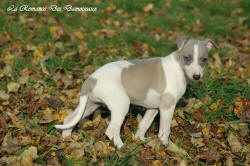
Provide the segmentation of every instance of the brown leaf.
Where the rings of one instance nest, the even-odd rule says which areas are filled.
[[[5,118],[4,117],[2,112],[0,115],[0,129],[1,127],[4,131],[5,132],[9,131],[8,130],[8,125]]]
[[[94,146],[97,156],[106,156],[108,153],[109,152],[107,147],[105,143],[101,141],[97,141],[99,142],[96,142]]]
[[[17,92],[20,86],[17,82],[9,82],[7,85],[8,92]]]
[[[7,146],[1,146],[0,151],[0,153],[4,154],[5,153],[10,154],[8,155],[12,154],[15,154],[20,148],[21,150],[21,146],[17,145],[11,145]]]
[[[144,164],[142,165],[147,165],[145,166],[150,165],[150,163],[151,163],[153,158],[153,154],[151,150],[151,148],[146,148],[143,153],[140,154],[141,162]]]
[[[31,155],[27,155],[23,157],[22,156],[21,162],[21,166],[32,166],[36,165],[34,164],[32,159],[32,155],[30,154]]]
[[[240,152],[242,148],[242,146],[237,137],[231,132],[228,134],[227,140],[231,148],[232,152]]]
[[[167,151],[172,153],[176,156],[183,156],[187,155],[187,152],[183,149],[179,147],[171,141],[169,139],[169,143],[167,147]]]
[[[46,102],[47,100],[48,105],[52,107],[52,108],[56,110],[59,106],[60,107],[61,104],[57,98],[58,97],[52,96],[51,97],[47,98],[49,97],[45,97]]]
[[[154,4],[152,3],[150,3],[144,7],[144,12],[151,12],[153,10],[154,6]]]
[[[51,156],[47,158],[47,165],[50,166],[61,166],[61,163],[60,165],[59,160],[57,156]]]
[[[85,52],[84,51],[88,50],[87,43],[83,41],[77,46],[79,53]]]
[[[198,158],[207,159],[205,160],[209,163],[216,161],[218,161],[220,158],[220,156],[218,152],[211,148],[209,148],[209,149],[205,151],[200,154],[199,154],[194,158]]]
[[[160,147],[162,143],[158,138],[154,138],[156,139],[153,139],[146,144],[152,148],[152,150],[157,151],[161,150],[160,149]]]
[[[181,160],[178,164],[177,166],[186,166],[186,164],[185,160]]]
[[[72,85],[73,80],[72,82],[73,76],[74,75],[69,74],[64,76],[63,75],[62,80],[64,84],[65,89],[69,88],[67,87],[71,85]]]

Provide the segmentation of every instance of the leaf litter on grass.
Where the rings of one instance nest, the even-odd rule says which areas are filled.
[[[4,26],[0,27],[0,141],[0,164],[7,165],[14,165],[18,160],[21,165],[138,165],[249,165],[249,93],[249,60],[249,20],[247,16],[247,1],[214,1],[200,2],[191,0],[189,1],[162,1],[104,2],[96,1],[90,4],[98,6],[98,11],[94,13],[85,12],[80,14],[76,12],[68,13],[43,12],[39,13],[9,12],[2,10],[3,16],[1,20]],[[139,59],[167,55],[176,49],[172,41],[175,36],[184,34],[201,38],[212,38],[220,47],[209,55],[207,67],[203,81],[195,83],[191,82],[184,97],[177,106],[172,123],[169,145],[165,146],[157,139],[159,121],[158,117],[146,134],[147,142],[141,142],[133,137],[138,125],[139,115],[134,111],[128,115],[123,127],[121,136],[125,144],[121,150],[116,149],[111,141],[106,138],[105,132],[110,117],[102,107],[99,114],[83,121],[74,129],[71,137],[63,140],[60,132],[52,127],[56,124],[62,123],[64,118],[73,112],[78,103],[82,81],[100,66],[111,61],[127,59]],[[81,2],[75,1],[71,5],[79,6]],[[0,2],[4,7],[9,5],[5,2]],[[49,6],[51,2],[43,2]]]

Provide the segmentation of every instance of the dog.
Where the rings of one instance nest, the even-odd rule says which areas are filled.
[[[79,121],[93,113],[99,106],[103,104],[107,106],[111,113],[111,120],[105,133],[109,139],[113,141],[116,147],[121,148],[123,143],[120,137],[120,130],[125,117],[128,112],[130,104],[142,106],[147,109],[143,118],[140,122],[135,137],[145,140],[144,136],[158,112],[160,112],[160,123],[158,136],[164,145],[168,145],[168,139],[170,132],[171,123],[176,104],[185,92],[188,80],[199,80],[203,75],[203,70],[207,61],[208,53],[213,47],[218,48],[214,41],[210,39],[200,40],[194,39],[187,36],[179,36],[174,39],[178,49],[166,57],[140,60],[125,60],[108,63],[96,70],[93,74],[89,76],[83,84],[81,92],[80,101],[74,112],[64,119],[64,125],[55,125],[55,128],[62,129],[62,134],[63,138],[71,136],[72,129]]]

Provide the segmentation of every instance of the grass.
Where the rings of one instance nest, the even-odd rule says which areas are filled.
[[[50,74],[41,78],[45,83],[41,83],[44,87],[48,86],[49,90],[47,92],[51,95],[56,95],[58,91],[62,89],[57,87],[57,83],[52,79],[58,69],[62,70],[66,73],[74,73],[74,79],[84,79],[86,66],[93,66],[98,67],[109,62],[124,59],[141,59],[143,52],[141,46],[135,46],[134,42],[139,42],[147,45],[148,57],[165,57],[177,48],[172,39],[177,35],[184,34],[202,39],[207,38],[211,38],[222,47],[210,53],[209,58],[213,58],[213,53],[218,53],[221,59],[226,61],[230,58],[237,56],[232,54],[230,48],[224,47],[223,43],[231,43],[235,48],[242,47],[227,39],[236,39],[245,34],[249,30],[250,20],[249,16],[250,2],[246,0],[239,1],[223,0],[199,1],[195,0],[183,1],[174,0],[168,1],[147,0],[143,1],[135,0],[106,1],[100,2],[75,1],[71,2],[53,0],[48,2],[38,1],[20,0],[18,1],[1,1],[0,6],[4,9],[0,11],[3,15],[0,19],[0,34],[8,38],[8,42],[0,43],[0,58],[7,62],[5,55],[7,51],[14,57],[5,65],[10,65],[12,70],[11,75],[16,82],[21,77],[20,73],[23,69],[27,68],[32,71],[31,76],[36,75],[34,67],[40,68],[41,59],[36,59],[36,63],[30,62],[35,58],[33,50],[28,50],[27,47],[31,45],[35,47],[42,47],[44,51],[42,55],[47,57],[44,63]],[[214,70],[208,67],[202,80],[198,82],[190,82],[186,92],[184,98],[188,99],[193,97],[202,99],[208,96],[212,99],[211,103],[203,105],[204,111],[204,122],[209,123],[216,122],[219,117],[222,122],[231,122],[238,119],[230,109],[234,106],[236,97],[245,98],[250,101],[249,75],[244,78],[234,77],[238,71],[233,68],[228,71],[223,71],[224,66],[226,65],[222,64],[222,73],[211,76]],[[77,12],[19,12],[16,13],[6,12],[6,8],[12,4],[19,6],[25,4],[32,6],[49,6],[53,4],[60,6],[71,4],[74,6],[93,6],[98,8],[98,11],[94,13],[90,12],[81,13]],[[133,150],[123,158],[119,158],[118,154],[115,152],[105,159],[105,165],[133,165]],[[63,30],[63,37],[55,38],[49,29],[54,26],[60,26]],[[13,79],[10,77],[1,77],[0,84],[0,89],[7,91],[7,85]],[[73,165],[74,163],[62,153],[58,151],[59,160],[66,165]],[[210,105],[218,100],[221,102],[221,106],[214,110],[205,111]],[[54,121],[52,121],[44,132],[54,135],[57,131],[53,129]],[[84,52],[78,52],[78,46],[82,41],[86,42],[88,50]],[[148,13],[144,13],[144,8],[148,3],[153,3],[154,7],[152,11]],[[39,81],[30,77],[26,86],[33,87]],[[84,35],[83,39],[77,38],[73,33],[80,32]],[[16,50],[14,46],[16,41],[21,47],[21,53]],[[37,163],[42,163],[47,154],[44,154],[44,158],[37,159]],[[156,128],[159,124],[155,121],[150,129]],[[160,40],[155,40],[155,34],[161,35]],[[37,127],[31,120],[29,126]],[[89,137],[86,132],[82,132],[83,137]],[[74,52],[71,56],[65,57],[63,55]],[[60,43],[63,47],[55,47],[56,43]],[[16,131],[16,127],[11,127],[11,130]],[[115,25],[116,20],[120,25]],[[135,118],[134,113],[130,118]],[[109,30],[115,30],[114,34]],[[0,67],[0,73],[4,70]],[[114,9],[107,10],[113,6]],[[188,118],[192,119],[191,114]]]

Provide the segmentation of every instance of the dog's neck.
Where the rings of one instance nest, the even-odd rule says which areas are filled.
[[[180,57],[178,50],[174,52],[173,51],[172,55],[179,65],[182,70],[183,74],[184,72],[185,81],[188,83],[190,80],[187,75],[181,62]]]

